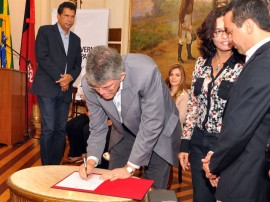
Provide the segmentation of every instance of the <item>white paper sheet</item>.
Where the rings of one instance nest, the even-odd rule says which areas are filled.
[[[63,180],[55,185],[55,186],[60,187],[72,188],[76,189],[91,190],[91,191],[95,190],[98,186],[104,182],[104,180],[99,179],[100,177],[100,175],[96,174],[91,174],[91,178],[86,180],[85,180],[80,177],[78,172],[74,172]]]

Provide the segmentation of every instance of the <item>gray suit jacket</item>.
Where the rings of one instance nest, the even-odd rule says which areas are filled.
[[[76,79],[79,75],[81,71],[81,51],[80,38],[72,32],[70,32],[68,54],[66,55],[64,47],[59,30],[58,29],[57,24],[53,25],[46,25],[40,27],[36,38],[35,48],[36,52],[35,51],[38,65],[36,73],[34,78],[32,90],[33,93],[43,97],[54,98],[58,95],[61,90],[60,85],[55,83],[56,81],[60,79],[60,74],[64,74],[66,63],[67,65],[67,74],[70,74],[73,78],[73,82],[70,83],[68,91],[64,92],[64,98],[66,102],[71,102],[72,96],[72,84]]]
[[[123,88],[121,92],[121,112],[123,123],[136,137],[131,153],[129,157],[129,161],[137,165],[148,165],[152,152],[155,151],[158,155],[171,164],[178,165],[178,160],[177,155],[180,149],[180,139],[181,129],[178,112],[175,103],[172,99],[168,88],[163,80],[155,62],[148,56],[140,54],[129,54],[123,58],[125,68],[126,76],[123,82]],[[82,85],[89,109],[90,125],[90,136],[88,140],[88,147],[87,149],[88,155],[95,156],[100,159],[104,148],[108,128],[107,123],[108,116],[113,122],[109,148],[111,148],[121,140],[123,136],[123,127],[120,121],[117,110],[112,100],[108,101],[103,99],[95,92],[90,90],[87,83],[86,78],[82,78]]]
[[[227,103],[224,117],[223,126],[219,139],[213,150],[214,152],[210,162],[210,169],[212,173],[220,175],[220,179],[218,185],[216,194],[218,200],[225,202],[244,202],[258,201],[263,202],[270,201],[270,181],[267,174],[268,172],[265,156],[266,141],[270,136],[270,81],[269,77],[270,73],[270,41],[258,49],[245,65],[242,72],[235,83],[231,91],[231,94]]]

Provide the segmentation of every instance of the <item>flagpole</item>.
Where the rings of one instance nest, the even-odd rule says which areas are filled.
[[[10,52],[15,52],[19,57],[24,59],[26,62],[26,78],[25,87],[26,91],[25,89],[26,94],[25,98],[26,106],[26,126],[25,137],[27,138],[31,138],[29,129],[28,110],[28,87],[27,83],[28,79],[28,65],[32,65],[30,60],[29,60],[25,57],[19,53],[14,49],[10,46],[5,43],[5,41],[1,41],[1,44],[0,45],[2,45],[9,48],[12,51]]]

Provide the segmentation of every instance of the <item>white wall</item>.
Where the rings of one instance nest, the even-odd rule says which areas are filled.
[[[78,3],[81,1],[79,0],[77,0],[78,4],[77,5],[79,9],[81,4],[81,8],[85,9],[90,8],[103,8],[106,4],[106,0],[82,0],[82,4]],[[66,0],[51,0],[52,4],[52,7],[57,8],[59,4],[60,4]]]
[[[130,6],[130,2],[132,1],[126,0],[107,0],[107,8],[110,8],[110,18],[109,27],[112,28],[122,28],[122,35],[121,54],[125,54],[129,52],[129,30],[130,14],[130,10],[129,12]]]
[[[85,9],[106,8],[110,8],[110,13],[109,28],[122,28],[122,35],[121,54],[125,54],[128,53],[129,45],[129,26],[130,18],[129,20],[130,13],[129,15],[130,0],[82,0],[81,8]],[[22,31],[22,27],[24,15],[25,3],[26,0],[9,0],[10,11],[11,25],[11,30],[13,47],[16,51],[20,52],[21,39]],[[35,26],[36,32],[41,25],[50,24],[51,20],[51,12],[53,8],[57,8],[60,3],[65,2],[62,0],[35,0],[35,4],[36,22]],[[19,69],[19,62],[18,57],[14,56],[14,63],[15,69]],[[80,4],[78,4],[79,9]]]

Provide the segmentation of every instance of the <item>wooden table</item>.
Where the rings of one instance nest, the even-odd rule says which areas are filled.
[[[116,202],[117,201],[121,202],[128,201],[133,201],[133,200],[125,198],[114,197],[89,193],[56,189],[50,187],[55,184],[74,171],[78,170],[78,166],[62,166],[56,165],[54,166],[44,166],[32,167],[18,171],[11,175],[7,180],[7,184],[10,189],[10,201],[17,202],[44,201],[48,202],[50,201],[57,202],[62,201],[85,201],[89,202],[98,201]],[[101,174],[108,171],[103,169],[95,169],[95,172]]]

